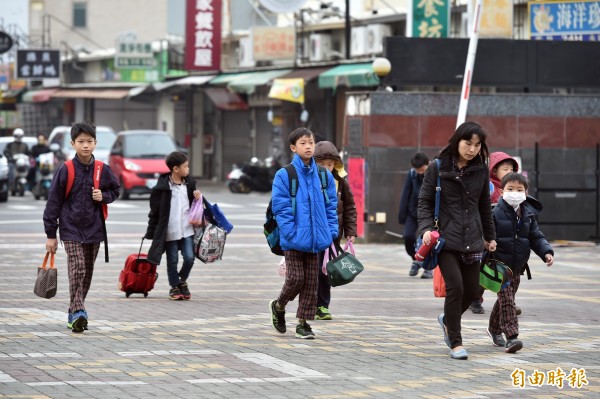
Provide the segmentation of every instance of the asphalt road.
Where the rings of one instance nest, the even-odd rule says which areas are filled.
[[[159,265],[159,280],[147,299],[135,294],[128,298],[117,289],[118,275],[128,254],[136,252],[145,229],[148,207],[148,196],[112,203],[108,222],[111,262],[103,263],[102,248],[97,261],[92,287],[86,303],[90,318],[89,331],[76,335],[66,328],[68,301],[66,257],[61,246],[58,253],[59,293],[51,300],[40,299],[32,293],[36,270],[43,257],[45,240],[41,218],[44,202],[25,196],[0,205],[0,398],[319,398],[501,398],[600,397],[600,261],[599,247],[556,247],[556,264],[549,269],[538,259],[532,259],[533,281],[523,281],[516,300],[523,312],[519,322],[524,349],[512,355],[492,346],[485,332],[494,297],[488,291],[485,295],[485,315],[465,313],[463,321],[463,339],[470,356],[468,361],[451,360],[436,319],[444,300],[433,297],[431,280],[408,277],[409,260],[401,245],[357,244],[357,255],[366,269],[351,285],[333,288],[331,310],[334,320],[311,322],[317,337],[313,342],[294,338],[296,301],[287,306],[287,334],[278,334],[269,323],[268,302],[277,296],[283,281],[275,272],[279,258],[270,254],[261,232],[268,194],[231,195],[221,185],[201,187],[209,200],[218,202],[235,227],[228,237],[223,261],[206,265],[196,260],[189,282],[193,297],[189,302],[169,301],[165,267]]]

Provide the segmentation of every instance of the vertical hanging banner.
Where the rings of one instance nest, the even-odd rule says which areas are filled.
[[[222,0],[186,0],[186,34],[185,57],[185,69],[197,71],[213,71],[220,70],[221,52],[221,36]]]
[[[364,223],[365,201],[366,186],[365,183],[365,158],[348,158],[348,181],[354,197],[357,216],[357,236],[362,238],[364,235]]]
[[[449,36],[450,16],[450,0],[410,0],[410,11],[408,16],[406,37],[431,38],[445,38]]]

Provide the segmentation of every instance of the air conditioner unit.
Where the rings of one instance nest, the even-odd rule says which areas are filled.
[[[366,48],[367,40],[367,27],[353,27],[351,33],[351,56],[353,57],[358,56],[362,56],[367,54]]]
[[[310,34],[310,55],[309,57],[310,61],[319,61],[326,60],[332,48],[331,49],[332,44],[331,35],[327,34]]]
[[[255,66],[255,62],[253,58],[253,45],[251,37],[243,37],[245,38],[240,38],[239,42],[238,53],[238,65],[241,67],[251,67]]]
[[[372,24],[367,26],[367,39],[366,52],[369,54],[377,54],[383,52],[383,42],[384,38],[392,35],[392,31],[390,25],[380,24]]]

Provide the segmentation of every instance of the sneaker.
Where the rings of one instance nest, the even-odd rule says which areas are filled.
[[[480,301],[478,300],[474,300],[476,301],[473,301],[469,308],[470,308],[473,313],[478,314],[484,314],[485,312],[484,308],[482,306]]]
[[[78,311],[73,314],[72,319],[72,332],[75,333],[82,333],[87,327],[88,322],[84,311]]]
[[[285,310],[280,311],[276,309],[277,300],[272,300],[269,304],[269,308],[271,313],[272,319],[272,325],[278,332],[282,334],[286,332]]]
[[[504,339],[502,334],[495,334],[490,331],[488,327],[486,330],[487,331],[487,335],[492,339],[493,345],[499,347],[503,347],[506,345],[506,341]]]
[[[169,296],[172,301],[173,300],[183,300],[184,298],[184,297],[179,287],[174,287],[170,289]]]
[[[315,335],[312,330],[309,324],[305,322],[302,324],[298,324],[296,327],[296,332],[295,336],[298,338],[305,339],[315,339]]]
[[[73,325],[73,313],[69,312],[68,315],[68,320],[67,325],[68,329],[72,329]]]
[[[191,299],[191,294],[189,290],[188,285],[186,282],[181,282],[178,287],[180,289],[182,296],[183,294],[183,299],[187,300]]]
[[[319,306],[316,311],[315,318],[317,320],[332,320],[332,316],[327,308],[323,306]]]
[[[432,279],[433,277],[433,272],[431,271],[426,270],[421,274],[421,278],[424,279]]]
[[[511,339],[506,343],[505,350],[506,353],[514,353],[521,349],[522,349],[523,345],[522,341],[519,340],[515,338],[516,339]]]
[[[418,263],[417,262],[413,262],[410,269],[409,274],[409,276],[416,276],[418,273],[420,267]]]
[[[517,316],[521,315],[522,311],[520,307],[517,306],[516,309],[516,314]]]
[[[462,360],[467,360],[469,355],[467,351],[463,348],[461,349],[456,351],[452,350],[451,349],[450,354],[453,359]]]

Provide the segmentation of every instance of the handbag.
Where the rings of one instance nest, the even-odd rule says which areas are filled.
[[[190,208],[188,216],[188,223],[194,225],[198,225],[202,224],[203,219],[204,209],[202,198],[202,194],[199,200],[194,199]]]
[[[445,297],[446,295],[446,289],[445,282],[442,275],[441,271],[439,267],[436,267],[433,272],[433,284],[434,296],[437,297]]]
[[[326,269],[329,283],[333,287],[344,285],[353,281],[357,275],[361,273],[365,268],[355,256],[355,252],[353,247],[352,242],[348,241],[343,249],[339,245],[335,246],[332,244],[330,248],[332,250],[327,249],[325,254],[324,259],[329,259],[326,265]],[[349,248],[350,252],[346,252]]]
[[[509,286],[512,278],[512,270],[503,263],[498,260],[490,253],[481,263],[479,281],[481,286],[488,290],[497,293]]]
[[[438,265],[438,256],[445,242],[445,240],[440,236],[423,261],[419,261],[419,266],[425,270],[428,271],[434,270]],[[440,171],[439,173],[440,164],[440,160],[436,158],[435,162],[438,170],[434,212],[434,230],[439,232],[439,214],[441,190]],[[415,245],[415,252],[418,252],[420,247],[423,245],[423,240],[421,235]]]
[[[205,218],[211,223],[221,228],[228,234],[231,232],[234,226],[228,221],[224,214],[216,203],[212,204],[203,196],[204,212]]]
[[[223,254],[227,235],[225,230],[213,224],[209,223],[206,226],[196,229],[194,236],[194,253],[195,257],[204,263],[211,263],[221,259]]]
[[[56,295],[57,289],[57,270],[54,263],[54,253],[47,252],[44,258],[43,263],[38,269],[36,281],[35,282],[33,291],[37,296],[48,299],[52,298]],[[50,255],[50,268],[46,267]]]

